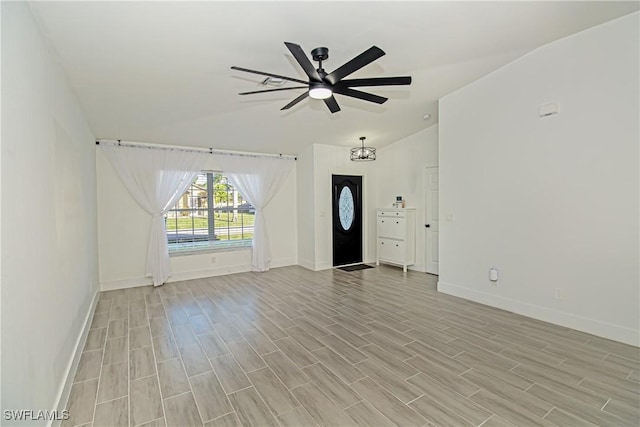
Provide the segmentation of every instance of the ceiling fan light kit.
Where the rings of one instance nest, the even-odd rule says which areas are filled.
[[[364,141],[367,137],[360,137],[361,145],[360,147],[355,147],[350,150],[350,157],[351,161],[372,161],[376,160],[376,149],[372,147],[364,147]]]
[[[314,99],[326,99],[331,97],[333,94],[331,87],[323,83],[310,82],[309,87],[309,96]]]
[[[374,103],[381,104],[387,101],[387,98],[352,88],[357,87],[389,86],[398,85],[411,85],[411,77],[407,76],[399,77],[389,77],[350,79],[343,79],[386,54],[375,45],[370,48],[330,73],[326,73],[321,63],[329,58],[329,49],[325,47],[319,47],[312,50],[311,55],[313,60],[319,62],[316,69],[300,46],[293,43],[285,42],[286,46],[304,71],[309,81],[234,66],[230,67],[236,70],[294,82],[306,85],[306,86],[287,87],[239,93],[239,95],[244,95],[287,90],[308,89],[280,110],[285,110],[289,109],[308,97],[323,100],[332,114],[338,112],[340,108],[333,94],[338,94],[355,98]]]

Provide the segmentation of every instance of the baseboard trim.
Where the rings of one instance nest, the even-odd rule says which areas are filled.
[[[298,259],[298,265],[299,265],[309,270],[314,271],[315,271],[315,263],[312,261]]]
[[[494,295],[446,282],[439,280],[437,287],[437,291],[512,312],[536,319],[581,331],[634,346],[640,346],[640,331],[618,325],[536,305],[527,303],[509,298]]]
[[[75,375],[90,328],[96,306],[98,301],[98,297],[100,293],[99,289],[96,289],[91,304],[84,321],[82,331],[77,340],[73,356],[70,361],[66,370],[64,383],[61,386],[55,400],[54,411],[62,412],[66,407]],[[58,421],[49,420],[46,426],[52,426],[54,422],[58,425],[62,422]]]
[[[251,264],[236,264],[206,269],[175,273],[170,276],[167,283],[211,277],[252,271]],[[152,279],[149,277],[139,278],[127,279],[104,282],[100,282],[100,290],[106,291],[131,288],[152,285]],[[277,268],[292,265],[296,265],[296,260],[287,258],[281,258],[271,262],[271,268]]]
[[[143,278],[137,278],[117,280],[112,281],[100,282],[100,289],[102,292],[121,289],[125,289],[151,285],[153,284],[151,277],[145,277]]]

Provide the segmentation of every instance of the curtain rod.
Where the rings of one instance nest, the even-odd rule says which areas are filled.
[[[98,145],[102,142],[120,146],[142,148],[156,149],[173,150],[177,150],[191,152],[199,152],[211,154],[228,155],[233,155],[249,157],[270,157],[297,160],[297,156],[278,154],[253,153],[207,148],[176,146],[150,143],[134,142],[117,140],[101,139],[96,139],[96,145]]]

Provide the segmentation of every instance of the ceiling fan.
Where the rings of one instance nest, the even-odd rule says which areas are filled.
[[[304,84],[306,86],[300,86],[244,92],[238,95],[244,95],[298,89],[308,89],[305,92],[283,107],[281,110],[287,110],[306,98],[322,99],[332,113],[339,112],[340,108],[333,94],[344,95],[379,104],[386,102],[388,98],[353,89],[353,87],[363,87],[401,85],[411,85],[411,77],[407,76],[401,77],[387,77],[352,79],[342,80],[347,76],[362,68],[386,54],[380,48],[373,46],[329,74],[322,68],[322,62],[328,59],[328,48],[324,47],[315,48],[311,52],[313,60],[319,63],[317,70],[313,65],[299,45],[292,43],[284,42],[308,77],[309,81],[233,66],[231,69]]]

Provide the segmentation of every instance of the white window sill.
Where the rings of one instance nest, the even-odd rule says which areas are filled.
[[[233,242],[231,243],[218,243],[212,244],[208,242],[173,244],[169,244],[169,257],[175,257],[210,253],[221,252],[227,252],[249,250],[252,248],[252,241]]]

